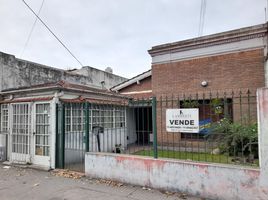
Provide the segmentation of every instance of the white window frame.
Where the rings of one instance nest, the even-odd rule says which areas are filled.
[[[51,140],[52,136],[51,123],[51,103],[49,102],[36,102],[37,103],[33,104],[34,106],[34,114],[33,119],[34,117],[33,129],[35,133],[34,138],[34,156],[43,156],[50,157],[51,155]],[[40,105],[44,105],[47,104],[49,108],[48,119],[48,125],[47,129],[48,133],[47,135],[48,139],[48,144],[43,144],[37,145],[36,137],[37,129],[37,114],[43,114],[44,116],[44,113],[37,113],[37,106]],[[40,155],[36,154],[36,146],[47,147],[48,147],[48,155]],[[41,136],[45,136],[47,134],[38,134]],[[44,125],[45,125],[44,121],[43,124]],[[40,123],[39,125],[41,125]]]
[[[0,104],[0,133],[4,133],[8,134],[10,129],[9,124],[10,126],[10,105],[8,104]],[[7,121],[5,121],[6,125],[5,130],[3,124],[4,123],[4,119],[3,110],[7,111],[7,115],[4,115],[7,117]],[[2,108],[5,106],[6,106],[6,108]]]

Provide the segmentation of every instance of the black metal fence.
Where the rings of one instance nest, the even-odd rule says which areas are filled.
[[[187,93],[179,95],[159,96],[148,99],[136,99],[120,105],[104,104],[76,103],[63,103],[58,106],[57,111],[57,167],[65,168],[82,171],[84,170],[84,156],[87,151],[118,153],[147,156],[152,156],[156,158],[168,158],[206,162],[212,162],[228,164],[237,164],[258,166],[258,148],[257,125],[257,105],[255,91],[245,90],[237,91],[224,91],[201,93]],[[176,128],[171,130],[167,129],[168,122],[167,115],[168,110],[179,112],[177,109],[192,109],[198,112],[198,131],[182,131]]]
[[[202,93],[174,95],[158,96],[156,99],[156,116],[152,116],[152,119],[155,119],[157,137],[155,139],[155,146],[152,139],[149,144],[144,145],[138,139],[134,154],[139,155],[187,160],[222,163],[229,164],[238,164],[258,166],[258,144],[257,121],[257,108],[256,95],[255,91],[245,90],[237,91],[222,91]],[[198,132],[190,133],[187,131],[167,130],[167,109],[194,109],[198,110],[199,126]],[[142,102],[147,105],[147,101],[143,99],[138,99],[132,104],[141,106]],[[141,131],[141,138],[146,139],[151,132]],[[143,119],[139,117],[138,121],[150,124],[146,119]],[[135,129],[138,135],[140,133],[139,129]],[[179,123],[184,123],[179,120]],[[180,112],[178,110],[174,112]],[[131,151],[127,153],[133,153]]]

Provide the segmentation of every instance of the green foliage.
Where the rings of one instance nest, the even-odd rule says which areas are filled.
[[[224,154],[216,155],[210,153],[194,152],[179,151],[167,150],[163,150],[159,149],[158,152],[159,159],[160,158],[170,158],[175,159],[188,160],[206,162],[219,163],[230,164],[234,164],[233,157],[231,157],[227,155]],[[147,156],[153,157],[154,154],[153,150],[141,150],[133,153],[134,155]],[[251,166],[258,166],[258,160],[256,159],[253,164],[251,162],[250,164]],[[248,164],[250,163],[241,163],[244,164]]]
[[[199,104],[197,100],[184,100],[182,104],[182,107],[185,108],[196,108],[200,105]]]
[[[222,114],[223,112],[223,105],[224,107],[223,101],[222,99],[216,98],[217,99],[213,99],[211,102],[211,104],[216,115],[217,114]]]
[[[229,155],[235,156],[239,155],[250,156],[254,155],[254,157],[258,157],[258,149],[257,145],[258,139],[258,134],[257,123],[253,123],[243,124],[235,122],[230,122],[232,121],[226,118],[224,118],[219,121],[213,124],[212,123],[211,133],[207,136],[209,140],[215,141],[219,142],[220,146],[219,147],[222,153],[229,153]]]
[[[225,155],[214,155],[210,153],[192,152],[179,151],[167,150],[163,150],[159,149],[158,152],[159,159],[160,158],[169,158],[185,160],[189,160],[206,162],[221,163],[226,163],[224,164],[231,163],[232,163],[231,159],[232,158]],[[151,158],[154,154],[153,155],[153,150],[141,150],[134,153],[133,152],[134,155],[151,156]]]

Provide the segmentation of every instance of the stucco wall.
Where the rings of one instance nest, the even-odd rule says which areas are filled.
[[[137,185],[146,186],[167,190],[185,192],[207,198],[229,200],[236,199],[247,200],[260,199],[264,200],[268,199],[268,188],[260,185],[260,171],[256,169],[228,166],[188,162],[169,160],[155,159],[147,157],[131,156],[114,154],[92,153],[87,153],[85,159],[85,171],[87,176],[106,179],[111,179]]]
[[[0,52],[0,91],[7,89],[14,88],[23,87],[51,82],[56,82],[62,80],[69,82],[76,83],[99,88],[103,87],[101,82],[104,81],[104,87],[108,89],[113,86],[120,83],[126,79],[122,77],[103,71],[89,67],[83,67],[82,69],[88,72],[81,72],[78,70],[71,72],[39,64],[28,61],[18,59],[14,56]]]
[[[99,85],[101,81],[104,81],[104,85],[103,86],[108,89],[126,80],[128,80],[127,79],[117,75],[104,71],[99,70],[95,68],[87,66],[85,66],[80,69],[72,71],[77,74],[79,74],[88,77],[89,77],[92,79],[93,83],[99,83]]]
[[[259,152],[260,168],[262,173],[261,180],[261,184],[266,186],[267,189],[268,187],[268,88],[261,88],[257,90],[258,108],[258,132],[259,148]]]

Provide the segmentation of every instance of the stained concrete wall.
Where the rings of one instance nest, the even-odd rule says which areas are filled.
[[[265,77],[265,87],[268,87],[268,61],[266,60],[264,65]]]
[[[236,199],[247,200],[254,200],[258,199],[263,200],[268,200],[268,187],[263,187],[260,183],[260,171],[256,169],[209,164],[177,161],[173,160],[152,159],[148,157],[144,157],[114,154],[94,153],[87,153],[85,159],[85,171],[87,176],[97,178],[110,179],[132,184],[157,188],[165,190],[178,191],[200,196],[206,198],[228,200]]]
[[[259,146],[259,153],[260,167],[262,175],[260,180],[262,185],[268,188],[268,88],[262,88],[257,90],[258,108],[258,130],[259,136],[258,134]]]
[[[51,82],[56,82],[62,80],[73,83],[82,84],[98,88],[103,88],[102,81],[104,81],[104,88],[108,89],[126,80],[125,78],[97,69],[89,67],[84,67],[81,69],[82,71],[77,70],[71,71],[67,71],[27,61],[19,59],[12,55],[0,52],[0,91],[12,88],[25,87],[33,85],[46,83]]]
[[[127,80],[127,79],[117,75],[104,71],[99,70],[95,68],[87,66],[85,66],[80,69],[74,70],[73,73],[74,73],[86,76],[91,78],[94,84],[95,83],[99,83],[102,81],[104,81],[104,83],[103,87],[109,89],[114,86],[122,82]]]

